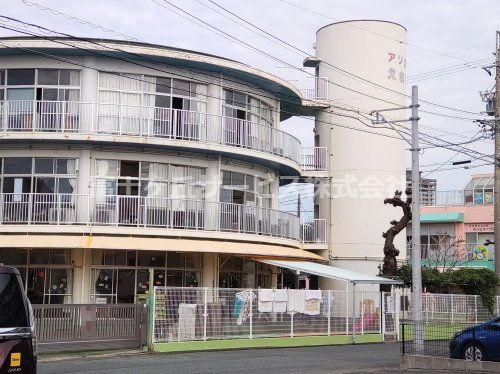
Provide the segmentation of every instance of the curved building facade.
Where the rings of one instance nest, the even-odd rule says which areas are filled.
[[[238,62],[195,52],[147,44],[88,39],[3,38],[0,50],[0,180],[0,262],[18,267],[23,275],[28,296],[35,303],[102,303],[135,302],[149,289],[149,270],[154,269],[154,284],[173,286],[270,287],[277,285],[276,269],[255,261],[260,258],[319,259],[319,255],[306,251],[308,242],[318,242],[314,222],[305,224],[295,215],[278,210],[278,192],[281,176],[302,178],[310,173],[326,172],[326,148],[303,149],[298,139],[280,130],[280,121],[291,116],[292,109],[302,104],[301,94],[287,82]]]

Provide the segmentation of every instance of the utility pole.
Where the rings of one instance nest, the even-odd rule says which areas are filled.
[[[413,340],[417,353],[423,352],[423,329],[422,306],[422,287],[421,264],[420,210],[420,191],[419,148],[418,110],[419,106],[418,101],[418,86],[412,86],[412,101],[411,106],[371,111],[370,115],[376,115],[376,120],[371,122],[374,124],[379,124],[383,123],[387,124],[394,130],[399,133],[402,138],[410,144],[412,155],[412,191],[411,195],[412,201],[412,255],[411,259],[412,263],[412,308],[413,330]],[[411,108],[412,112],[410,119],[396,120],[387,120],[380,112],[408,109]],[[398,129],[393,125],[397,122],[408,122],[410,120],[412,124],[412,132],[411,141],[408,141]]]
[[[495,148],[494,157],[495,161],[494,176],[494,241],[500,250],[500,122],[500,45],[500,32],[496,31],[496,62],[495,70],[496,74],[495,79],[495,104],[494,137]],[[495,272],[500,278],[500,251],[495,251],[494,258]],[[500,284],[497,288],[497,295],[500,295]]]
[[[423,329],[422,306],[422,288],[421,265],[421,247],[420,224],[420,180],[419,157],[420,147],[419,149],[418,110],[418,86],[412,86],[412,103],[411,107],[412,113],[411,119],[412,125],[412,144],[411,148],[412,156],[412,300],[413,304],[412,308],[413,328],[413,339],[417,353],[423,352]]]

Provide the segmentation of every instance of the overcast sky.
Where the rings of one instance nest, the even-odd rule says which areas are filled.
[[[465,71],[418,81],[420,98],[449,106],[475,112],[483,111],[484,107],[477,92],[492,88],[493,80],[480,67],[482,62],[492,61],[495,44],[495,31],[500,28],[500,0],[458,1],[423,0],[417,1],[341,0],[286,0],[319,13],[315,14],[298,8],[279,0],[263,0],[241,1],[217,0],[218,3],[264,29],[309,53],[314,54],[313,44],[316,31],[324,25],[338,20],[361,19],[382,19],[400,23],[408,29],[407,77],[443,68],[461,65],[458,71],[469,62],[476,62]],[[160,0],[36,0],[36,3],[94,23],[143,41],[206,52],[230,58],[273,72],[280,63],[250,50],[187,20],[174,13],[171,6]],[[202,4],[213,6],[206,0],[169,0],[174,4],[233,35],[294,65],[301,66],[303,58],[230,21]],[[123,37],[28,5],[33,3],[27,0],[3,0],[0,14],[17,18],[78,36],[117,38]],[[470,121],[423,114],[421,124],[444,132],[423,128],[426,132],[451,142],[467,141],[478,131],[478,126]],[[438,190],[463,188],[471,174],[492,172],[492,165],[470,169],[440,170],[429,176],[438,178]],[[305,145],[312,145],[313,120],[290,119],[282,124],[283,128],[300,138]],[[444,150],[427,150],[422,154],[421,169],[429,171],[438,167],[425,165],[445,162],[456,153]],[[487,140],[466,146],[490,155],[493,151],[492,140]],[[425,105],[421,108],[447,114],[470,117],[472,116]],[[457,155],[452,161],[471,159],[467,156]],[[12,31],[0,30],[2,36],[13,35]]]

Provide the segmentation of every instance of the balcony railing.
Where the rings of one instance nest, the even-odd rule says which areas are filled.
[[[310,147],[308,148],[302,148],[302,160],[301,164],[303,170],[310,171],[327,171],[327,147]]]
[[[288,82],[297,88],[305,99],[312,100],[329,100],[329,77],[318,77],[306,73],[305,71],[296,69],[291,67],[276,67],[276,75],[280,78]]]
[[[26,224],[73,225],[118,226],[197,230],[245,233],[300,240],[301,231],[299,218],[292,214],[264,208],[238,204],[182,199],[176,199],[134,196],[101,195],[5,193],[0,195],[0,224]]]
[[[304,243],[319,243],[323,244],[326,243],[327,235],[327,230],[326,219],[314,219],[313,221],[301,223],[301,241]]]
[[[461,262],[478,261],[494,261],[494,245],[485,246],[484,243],[459,243],[455,245],[443,244],[421,244],[421,258],[429,260],[442,262],[443,261],[450,262],[457,261]],[[411,259],[412,248],[411,243],[407,243],[407,257]]]
[[[190,141],[252,149],[290,159],[308,170],[326,170],[326,150],[321,148],[303,151],[298,139],[287,133],[267,125],[234,118],[176,109],[142,106],[52,101],[2,101],[0,105],[0,125],[2,131],[15,132],[59,132],[68,133],[124,135]]]

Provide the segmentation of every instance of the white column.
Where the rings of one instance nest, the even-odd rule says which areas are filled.
[[[214,115],[221,115],[222,105],[221,107],[222,99],[221,101],[222,95],[222,90],[220,85],[214,84],[208,84],[207,105],[207,113]]]
[[[203,253],[203,267],[202,286],[211,288],[218,287],[218,279],[217,258],[218,254],[214,253]]]
[[[82,103],[81,113],[82,117],[80,123],[80,130],[88,132],[96,128],[97,115],[98,91],[98,70],[87,68],[83,68],[81,72],[81,85],[80,100]],[[96,60],[91,57],[85,57],[83,63],[88,66],[95,66]]]

